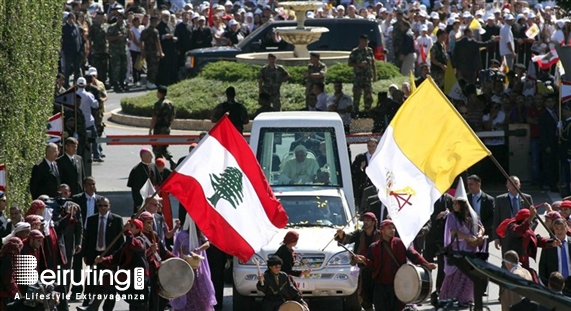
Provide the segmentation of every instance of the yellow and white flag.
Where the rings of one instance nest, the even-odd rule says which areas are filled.
[[[531,27],[529,27],[525,33],[525,34],[527,37],[532,39],[536,37],[540,32],[540,30],[538,26],[534,23]]]
[[[410,94],[414,93],[416,90],[415,76],[414,75],[413,70],[411,70],[409,74],[410,92]]]
[[[407,100],[399,110],[389,125],[367,167],[366,172],[371,181],[377,188],[379,198],[388,209],[390,215],[404,244],[409,247],[420,230],[430,218],[435,203],[443,193],[447,191],[458,175],[491,153],[471,129],[429,76]]]

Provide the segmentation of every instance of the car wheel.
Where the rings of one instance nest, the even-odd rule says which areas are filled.
[[[346,311],[359,311],[361,310],[361,306],[359,302],[358,294],[358,290],[356,290],[353,294],[344,298],[343,299],[343,310]]]
[[[233,292],[232,296],[233,306],[233,311],[237,311],[252,310],[254,309],[255,302],[255,298],[254,297],[244,296],[239,293],[236,289],[234,285],[233,288]]]

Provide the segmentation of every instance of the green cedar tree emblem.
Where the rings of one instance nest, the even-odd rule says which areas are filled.
[[[47,123],[47,130],[51,130],[52,128],[52,127],[51,123]]]
[[[211,185],[216,192],[208,199],[215,208],[220,199],[224,199],[227,201],[236,209],[239,204],[243,201],[243,195],[242,172],[238,169],[234,167],[227,167],[221,175],[210,174]]]

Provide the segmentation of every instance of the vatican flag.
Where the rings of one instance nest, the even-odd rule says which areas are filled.
[[[420,230],[430,218],[434,204],[444,192],[448,190],[457,176],[491,153],[471,129],[429,76],[407,100],[398,111],[385,132],[366,169],[366,173],[378,190],[379,199],[386,206],[404,244],[409,247]]]

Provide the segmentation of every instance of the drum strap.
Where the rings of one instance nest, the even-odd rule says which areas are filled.
[[[146,247],[150,247],[152,244],[150,240],[144,235],[142,234],[141,236]],[[156,259],[159,263],[162,261],[160,255],[158,253],[154,253],[154,255]]]
[[[397,266],[398,267],[400,268],[401,264],[399,263],[394,255],[394,254],[390,248],[385,242],[381,241],[381,243],[385,249],[388,253],[391,258],[393,259]]]

